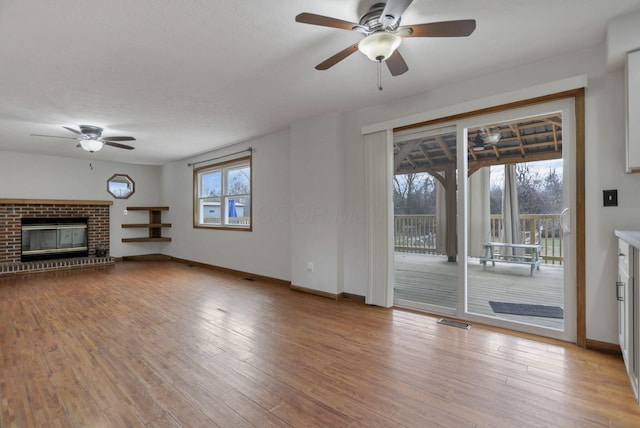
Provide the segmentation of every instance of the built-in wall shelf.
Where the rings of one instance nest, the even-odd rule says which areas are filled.
[[[123,229],[124,228],[154,228],[171,227],[170,223],[142,223],[138,224],[122,224]]]
[[[149,237],[139,237],[137,238],[122,238],[122,242],[128,243],[137,242],[171,242],[171,238],[167,237],[161,237],[157,238]]]
[[[147,228],[149,232],[149,237],[122,238],[122,242],[171,242],[171,237],[162,237],[162,228],[171,228],[171,223],[162,223],[162,211],[169,211],[169,206],[136,206],[132,207],[126,207],[127,211],[149,211],[149,223],[139,223],[121,224],[122,228]]]

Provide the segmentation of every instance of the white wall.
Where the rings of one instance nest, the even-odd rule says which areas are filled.
[[[614,229],[640,230],[640,199],[637,195],[640,187],[640,174],[625,174],[624,85],[622,72],[609,73],[605,78],[593,80],[587,93],[586,126],[587,141],[586,146],[586,221],[587,233],[586,237],[587,317],[587,338],[616,343],[617,339],[614,335],[616,328],[616,306],[614,286],[617,276],[617,240],[613,235]],[[603,207],[603,199],[602,190],[617,189],[619,207]]]
[[[164,165],[162,177],[162,202],[170,207],[165,220],[173,224],[166,234],[174,239],[164,248],[163,253],[175,257],[274,278],[288,280],[290,276],[290,157],[290,136],[288,130],[191,158]],[[244,150],[253,146],[252,174],[253,232],[221,230],[193,229],[193,169],[186,164]]]
[[[335,294],[343,292],[342,277],[342,236],[343,190],[344,185],[341,142],[342,116],[337,113],[333,113],[293,124],[291,130],[291,281],[294,285]],[[309,263],[314,264],[312,273],[307,268]]]
[[[0,198],[87,200],[104,200],[113,201],[110,211],[111,226],[110,235],[110,254],[116,257],[161,252],[156,244],[127,244],[121,242],[121,238],[138,232],[133,229],[122,229],[121,223],[148,222],[148,216],[142,221],[133,220],[129,214],[126,218],[123,214],[125,206],[157,205],[160,197],[161,168],[156,166],[123,164],[94,160],[78,159],[8,152],[0,152]],[[115,173],[128,174],[135,183],[135,192],[129,199],[115,199],[107,191],[107,180]]]

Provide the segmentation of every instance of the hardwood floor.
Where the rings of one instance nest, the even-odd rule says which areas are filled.
[[[394,427],[501,427],[640,426],[640,406],[636,403],[620,357],[597,353],[556,341],[511,334],[475,324],[469,331],[438,324],[436,318],[404,310],[376,308],[349,301],[336,301],[292,291],[288,287],[243,279],[201,268],[169,262],[120,262],[114,267],[0,279],[0,426],[109,427],[245,426]]]

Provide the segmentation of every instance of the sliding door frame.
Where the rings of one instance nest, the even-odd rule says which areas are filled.
[[[570,225],[575,225],[576,206],[574,192],[575,182],[575,101],[570,97],[545,103],[541,103],[462,119],[458,122],[458,154],[466,154],[458,157],[458,169],[466,172],[466,180],[460,180],[458,184],[459,199],[469,202],[469,175],[467,151],[469,138],[467,129],[490,126],[487,124],[507,122],[519,119],[524,121],[543,115],[558,112],[562,118],[562,147],[561,152],[563,164],[563,207],[569,208]],[[563,305],[565,317],[562,328],[544,326],[535,322],[523,322],[507,319],[497,314],[493,316],[471,311],[468,306],[471,286],[467,272],[468,263],[461,263],[459,267],[464,269],[464,280],[460,285],[460,298],[464,303],[460,308],[459,316],[463,319],[567,341],[576,343],[577,335],[576,330],[577,318],[576,314],[575,261],[575,230],[565,232],[563,243],[562,284]],[[469,261],[470,230],[467,222],[463,222],[459,239],[459,247],[465,251],[460,254],[460,259]],[[464,210],[458,210],[458,218],[470,216],[469,207],[465,205]],[[531,162],[523,158],[522,162]]]
[[[397,132],[415,128],[454,122],[476,116],[480,116],[566,99],[573,99],[575,112],[575,151],[574,156],[575,168],[574,185],[576,202],[575,225],[575,236],[576,246],[574,255],[576,286],[576,300],[575,304],[576,314],[576,344],[581,347],[587,347],[586,330],[586,251],[585,247],[586,239],[585,204],[585,88],[579,88],[546,95],[484,108],[394,128],[392,132]]]

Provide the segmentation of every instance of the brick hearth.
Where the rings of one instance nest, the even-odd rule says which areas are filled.
[[[0,199],[0,275],[64,269],[87,266],[113,264],[115,260],[111,257],[95,257],[96,246],[109,247],[110,239],[110,231],[109,218],[111,201],[44,200],[24,199]],[[28,218],[45,217],[88,217],[88,238],[89,257],[74,258],[21,263],[21,218]]]

